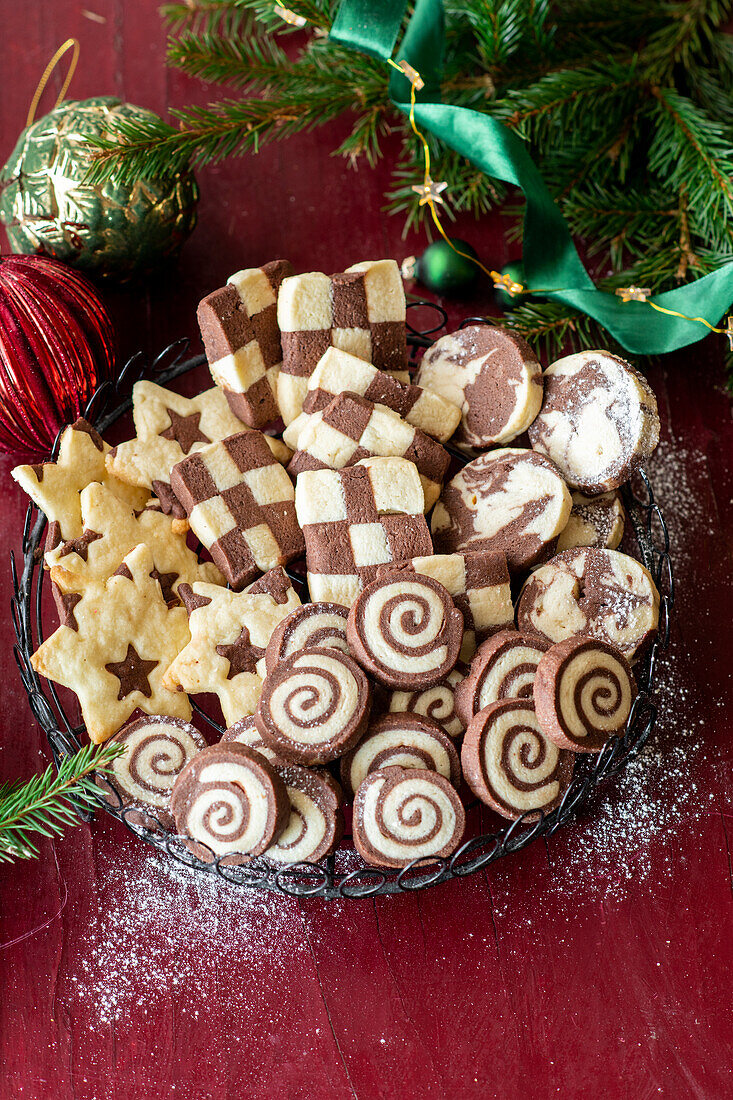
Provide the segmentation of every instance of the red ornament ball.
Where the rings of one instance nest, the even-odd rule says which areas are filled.
[[[83,276],[59,261],[41,256],[8,255],[0,257],[0,449],[15,454],[47,456],[61,427],[78,419],[98,385],[111,376],[114,359],[114,328],[94,288]]]

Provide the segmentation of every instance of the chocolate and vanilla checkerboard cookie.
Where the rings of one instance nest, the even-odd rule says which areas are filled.
[[[287,425],[301,412],[308,386],[308,380],[328,347],[334,346],[386,370],[403,370],[406,364],[405,295],[399,268],[393,259],[360,263],[330,277],[318,271],[287,278],[282,284],[278,299],[278,322],[281,331],[283,362],[278,379],[278,401],[283,419]]]
[[[292,477],[306,470],[337,469],[354,465],[362,459],[373,457],[401,457],[415,463],[423,486],[425,511],[429,511],[438,499],[450,461],[449,453],[427,434],[412,426],[393,410],[352,393],[339,393],[322,411],[312,415],[299,437],[299,447],[287,469]]]
[[[433,552],[430,536],[423,513],[424,497],[417,469],[413,463],[401,458],[373,458],[341,470],[306,471],[298,476],[295,496],[296,512],[305,540],[309,590],[312,600],[350,606],[363,587],[376,577],[379,566]]]
[[[276,398],[277,378],[282,360],[280,333],[277,321],[277,297],[283,279],[293,274],[292,266],[285,260],[276,260],[257,268],[245,269],[232,275],[225,286],[216,290],[203,299],[198,306],[198,321],[212,378],[223,389],[233,413],[249,427],[259,428],[280,416]]]
[[[307,415],[319,412],[326,408],[337,394],[348,391],[390,408],[412,425],[441,442],[448,442],[460,421],[460,408],[439,394],[410,383],[403,383],[390,374],[355,356],[330,346],[326,351],[310,377],[301,416],[288,427],[296,446],[299,431],[307,424]]]
[[[263,435],[255,430],[237,434],[203,449],[179,462],[171,472],[171,488],[186,511],[191,527],[233,588],[239,589],[262,572],[287,563],[303,553],[304,542],[296,520],[293,485],[284,469],[274,458]]]

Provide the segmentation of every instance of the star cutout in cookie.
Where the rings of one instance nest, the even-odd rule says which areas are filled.
[[[187,416],[180,415],[173,409],[167,407],[166,411],[170,419],[170,427],[159,433],[163,438],[177,441],[185,455],[188,454],[195,442],[201,442],[205,444],[212,442],[204,433],[200,431],[199,424],[201,417],[201,412],[193,413]]]
[[[282,599],[283,578],[288,583],[281,568],[266,574],[256,582],[256,591],[237,592],[197,581],[190,590],[185,586],[181,594],[189,610],[191,641],[173,662],[164,677],[164,683],[171,690],[178,688],[190,693],[214,692],[218,695],[227,726],[246,715],[254,713],[265,675],[264,651],[277,624],[301,603],[289,583],[287,599]]]
[[[153,562],[149,548],[141,544],[127,555],[117,574],[104,580],[91,581],[81,591],[73,588],[73,575],[62,570],[57,598],[68,611],[61,626],[41,645],[31,659],[34,669],[40,674],[76,692],[91,741],[103,743],[125,723],[135,709],[189,719],[192,711],[186,694],[164,686],[164,673],[190,640],[187,613],[183,607],[168,608],[157,581],[152,578]]]

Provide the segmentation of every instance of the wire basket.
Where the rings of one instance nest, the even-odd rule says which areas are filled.
[[[529,825],[524,815],[494,832],[470,836],[451,857],[417,860],[400,870],[388,871],[366,866],[348,844],[348,836],[338,851],[317,864],[301,863],[278,867],[262,858],[239,864],[212,852],[210,862],[199,858],[148,810],[143,817],[138,807],[123,807],[115,791],[98,776],[106,797],[99,807],[122,822],[130,831],[180,864],[236,885],[295,897],[360,898],[419,890],[479,872],[496,860],[524,848],[539,836],[550,836],[585,805],[601,782],[612,778],[643,749],[657,720],[654,687],[658,656],[669,645],[670,617],[674,599],[674,583],[668,529],[647,475],[643,470],[621,491],[641,560],[652,575],[660,592],[660,628],[647,654],[635,670],[639,690],[623,735],[611,737],[599,754],[579,754],[570,786],[556,809]],[[12,616],[16,639],[14,653],[32,713],[46,734],[57,768],[63,757],[74,754],[81,747],[85,726],[70,723],[54,683],[41,679],[30,664],[31,655],[44,639],[43,606],[45,572],[42,566],[46,517],[31,504],[27,511],[22,539],[23,568],[19,575],[14,554],[10,554],[13,587]],[[203,356],[185,359],[187,340],[171,344],[149,365],[141,352],[129,360],[115,381],[105,381],[92,396],[84,415],[102,434],[132,407],[131,386],[146,375],[164,385],[206,362]],[[418,330],[408,322],[408,342],[413,366],[420,349],[428,347],[447,321],[445,311],[432,303],[414,302],[409,307],[429,307],[437,311],[440,320],[434,326]],[[218,737],[224,729],[192,699],[192,704],[201,721]],[[294,584],[303,586],[303,575],[290,573]],[[77,807],[80,818],[90,820],[92,815]],[[465,806],[468,812],[480,805],[476,799]],[[468,318],[463,324],[484,322],[485,318]],[[57,456],[58,438],[50,457]],[[466,457],[450,449],[465,464]]]

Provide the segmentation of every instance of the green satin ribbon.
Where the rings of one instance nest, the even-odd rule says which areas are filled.
[[[699,316],[716,326],[733,303],[733,261],[694,282],[654,296],[651,302],[686,315],[684,319],[661,314],[644,302],[623,302],[614,294],[597,289],[578,255],[567,225],[522,141],[502,123],[473,110],[439,102],[444,36],[442,0],[418,0],[396,57],[407,60],[419,73],[426,85],[418,94],[414,117],[419,127],[428,130],[489,175],[519,187],[525,196],[523,263],[525,286],[541,288],[543,297],[567,303],[597,320],[629,352],[642,355],[662,354],[695,343],[709,333],[707,326],[687,318]],[[330,38],[387,62],[393,56],[407,0],[342,0]],[[410,114],[410,82],[395,71],[390,78],[390,96],[398,110]]]

